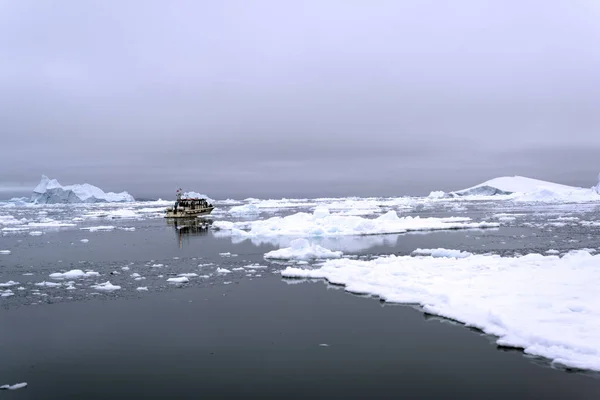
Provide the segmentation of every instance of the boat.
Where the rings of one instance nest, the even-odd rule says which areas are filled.
[[[196,217],[210,214],[215,207],[204,198],[199,198],[183,197],[182,189],[177,189],[177,197],[173,207],[168,207],[165,211],[165,218],[187,218]]]

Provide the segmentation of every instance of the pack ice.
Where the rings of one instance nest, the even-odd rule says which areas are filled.
[[[124,191],[119,193],[109,192],[107,193],[97,187],[87,183],[63,186],[55,179],[51,179],[44,175],[40,182],[33,191],[31,202],[38,204],[75,203],[121,202],[132,202],[136,200],[128,193]]]

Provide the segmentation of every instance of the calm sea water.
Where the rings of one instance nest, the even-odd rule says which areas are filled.
[[[384,304],[375,299],[355,296],[321,282],[284,281],[278,276],[282,265],[265,262],[263,254],[280,246],[282,241],[238,241],[219,236],[202,224],[174,225],[162,219],[110,221],[117,229],[105,232],[86,232],[77,227],[56,229],[37,236],[17,232],[0,236],[0,249],[10,249],[12,254],[0,257],[0,283],[15,279],[24,290],[13,289],[15,296],[0,299],[0,385],[28,381],[28,388],[0,393],[2,397],[19,399],[118,398],[344,398],[600,399],[600,380],[597,374],[552,369],[545,360],[526,356],[522,352],[498,350],[491,337],[441,319],[428,317],[412,307]],[[574,224],[540,229],[540,224],[569,213],[590,220],[598,217],[596,207],[566,206],[510,211],[525,213],[519,221],[494,230],[442,232],[328,240],[324,245],[353,255],[408,254],[416,248],[446,247],[478,252],[492,251],[509,254],[598,246],[594,228]],[[77,268],[98,271],[102,277],[78,281],[75,290],[36,286],[41,281],[53,281],[48,274]],[[476,218],[503,211],[481,205],[460,211]],[[184,273],[199,274],[182,287],[168,283],[165,279]],[[90,288],[93,283],[108,281],[122,289],[107,294]],[[456,210],[424,209],[411,211],[420,215],[457,215]],[[63,221],[73,216],[61,207],[48,213]],[[25,218],[40,210],[10,211]],[[229,269],[230,273],[217,273],[217,268]],[[146,279],[135,281],[133,272]],[[136,291],[143,285],[149,292]],[[104,220],[89,225],[108,224]]]

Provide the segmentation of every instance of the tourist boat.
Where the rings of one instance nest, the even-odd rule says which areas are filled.
[[[183,193],[181,189],[177,189],[177,198],[173,207],[168,207],[165,211],[165,218],[187,218],[201,216],[210,214],[215,207],[204,198],[191,198],[183,197]]]

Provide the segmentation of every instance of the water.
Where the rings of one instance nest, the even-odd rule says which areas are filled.
[[[286,265],[264,261],[263,254],[290,241],[285,239],[239,241],[217,233],[209,227],[210,219],[193,227],[170,224],[150,212],[137,219],[114,219],[105,215],[117,209],[111,206],[0,207],[0,215],[31,221],[47,218],[63,222],[77,219],[76,226],[51,229],[31,228],[28,231],[5,231],[0,238],[0,249],[11,249],[11,255],[0,255],[0,282],[17,281],[24,291],[12,287],[15,296],[0,299],[0,384],[28,381],[29,387],[14,392],[0,392],[8,398],[239,398],[239,397],[286,398],[333,397],[333,398],[461,398],[591,399],[600,396],[600,380],[595,373],[552,369],[546,360],[526,356],[521,351],[500,351],[490,337],[438,318],[432,318],[408,306],[386,305],[377,300],[351,295],[332,285],[281,280],[278,272]],[[320,239],[320,244],[351,256],[373,257],[381,254],[410,254],[416,248],[456,248],[477,253],[491,252],[513,256],[515,253],[543,252],[551,248],[564,252],[574,248],[596,248],[595,228],[581,223],[580,220],[595,221],[598,215],[596,205],[537,206],[507,207],[503,202],[440,205],[417,204],[403,210],[405,213],[422,216],[472,216],[475,220],[491,220],[498,213],[521,214],[504,223],[499,229]],[[75,289],[49,288],[34,285],[43,281],[61,282],[49,278],[49,274],[73,269],[94,270],[102,275],[96,278],[75,279]],[[185,286],[168,283],[167,278],[180,274],[196,273]],[[106,293],[91,288],[94,283],[109,281],[122,289]],[[306,209],[302,207],[271,210],[266,215],[284,215]],[[112,231],[89,232],[80,227],[115,225]],[[223,211],[213,218],[233,219]],[[148,203],[135,206],[138,210],[152,208]],[[130,274],[137,273],[146,279],[136,281]],[[43,232],[39,237],[28,233],[37,229]],[[139,292],[136,288],[146,286],[149,292]],[[231,273],[219,273],[218,268],[227,268]],[[381,207],[382,212],[394,207],[392,204]],[[573,220],[556,219],[562,216],[579,218]]]

